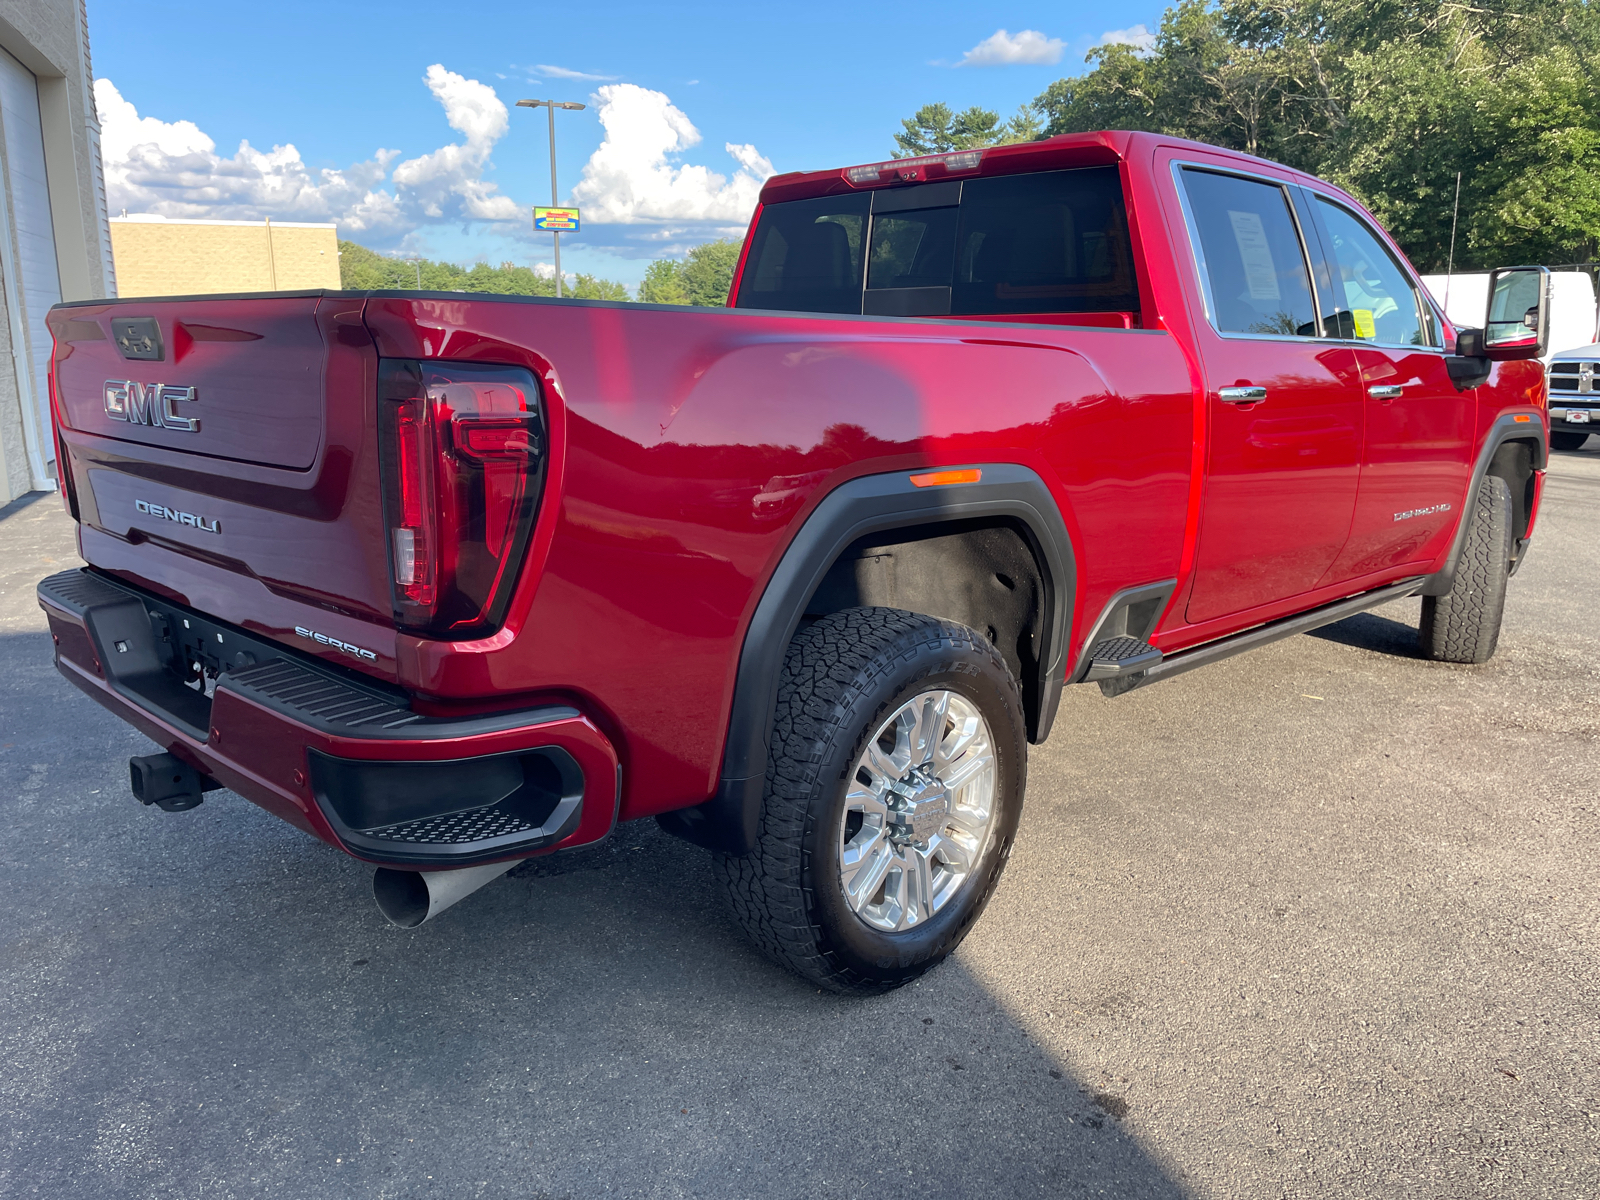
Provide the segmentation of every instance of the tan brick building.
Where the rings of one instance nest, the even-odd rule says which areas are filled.
[[[55,449],[49,413],[47,375],[52,342],[44,319],[51,305],[64,300],[96,299],[115,294],[99,146],[100,130],[91,89],[92,73],[83,0],[0,0],[0,504],[32,490],[53,490]]]
[[[110,218],[110,235],[120,297],[175,296],[327,288],[340,287],[336,225],[268,221],[187,220],[129,216]]]

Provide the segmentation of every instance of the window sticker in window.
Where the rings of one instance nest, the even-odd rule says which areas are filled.
[[[1280,301],[1281,295],[1277,280],[1277,275],[1260,213],[1229,210],[1228,214],[1244,271],[1247,286],[1251,300]]]
[[[1310,276],[1300,237],[1283,188],[1274,183],[1186,168],[1182,175],[1200,261],[1204,264],[1212,320],[1219,332],[1264,336],[1315,337],[1317,330]]]

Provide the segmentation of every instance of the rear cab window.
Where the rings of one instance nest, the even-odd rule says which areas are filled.
[[[773,204],[762,210],[735,303],[735,307],[904,316],[1136,314],[1140,303],[1119,169],[1105,166],[922,184]]]

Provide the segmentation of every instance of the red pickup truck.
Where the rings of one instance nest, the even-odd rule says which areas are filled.
[[[379,869],[374,889],[391,918],[413,925],[524,857],[594,844],[622,821],[646,817],[715,852],[737,914],[766,952],[823,986],[864,992],[904,984],[949,954],[982,910],[1012,849],[1030,744],[1047,738],[1065,685],[1096,681],[1111,696],[1404,595],[1424,596],[1420,648],[1431,659],[1481,663],[1494,651],[1507,579],[1528,551],[1547,454],[1544,273],[1534,267],[1497,272],[1483,330],[1454,330],[1393,243],[1349,195],[1304,174],[1247,156],[1147,133],[1105,133],[773,178],[765,185],[726,310],[418,292],[315,292],[72,303],[53,310],[53,390],[61,481],[87,567],[40,583],[61,673],[164,749],[130,764],[137,796],[179,810],[224,786]]]

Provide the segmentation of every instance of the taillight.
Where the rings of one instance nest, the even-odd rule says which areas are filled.
[[[438,636],[465,638],[487,633],[501,623],[536,514],[545,458],[538,385],[532,373],[522,368],[457,363],[383,360],[379,374],[386,517],[396,620],[406,627]]]
[[[47,373],[47,392],[53,427],[52,434],[56,451],[56,468],[57,478],[67,512],[75,522],[80,521],[80,512],[70,460],[62,432],[67,426],[64,406],[58,397],[56,359],[57,349],[52,329],[52,350]]]

